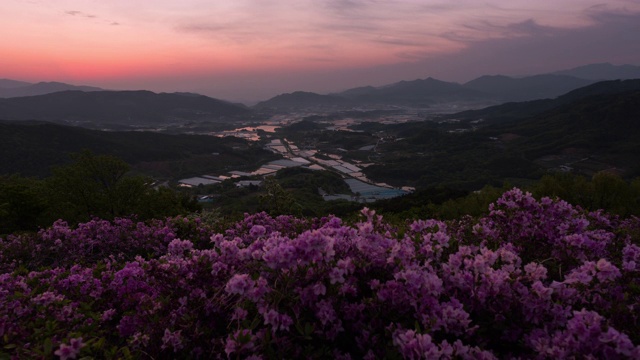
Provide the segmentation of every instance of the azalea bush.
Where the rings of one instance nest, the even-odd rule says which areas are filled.
[[[464,217],[454,221],[421,220],[392,225],[369,209],[363,209],[361,221],[348,225],[338,218],[301,219],[290,216],[271,217],[263,213],[252,215],[220,232],[192,217],[142,223],[123,218],[111,222],[96,220],[71,228],[61,221],[35,235],[11,235],[0,241],[0,350],[5,357],[34,358],[222,358],[450,359],[537,358],[640,358],[640,218],[623,219],[600,212],[587,212],[560,200],[537,199],[515,188],[491,205],[489,215],[479,219]]]

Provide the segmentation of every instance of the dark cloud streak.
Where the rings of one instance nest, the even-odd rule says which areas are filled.
[[[382,36],[380,36],[371,41],[378,43],[390,45],[392,45],[410,47],[420,47],[425,45],[423,44],[425,43],[416,41],[401,39],[401,38]]]
[[[64,13],[69,16],[85,18],[95,20],[97,20],[101,18],[99,16],[81,11],[75,10],[68,10],[64,12]],[[120,23],[116,21],[106,20],[101,20],[103,21],[111,26],[117,26],[121,25]]]
[[[355,68],[331,71],[283,74],[274,73],[262,76],[254,73],[253,81],[269,83],[279,78],[278,88],[269,91],[288,92],[302,90],[325,93],[347,89],[352,87],[370,85],[377,86],[404,80],[432,77],[447,81],[465,82],[486,74],[525,75],[545,73],[593,63],[610,62],[616,64],[629,64],[640,65],[640,13],[622,13],[608,9],[590,12],[593,25],[571,29],[542,26],[531,20],[496,27],[493,31],[505,35],[511,30],[513,37],[497,36],[486,40],[458,38],[452,38],[466,46],[456,53],[442,55],[416,49],[396,53],[402,63],[366,68]],[[276,94],[266,90],[253,94],[253,99],[265,99]],[[234,94],[223,94],[223,97],[233,98]],[[243,81],[236,76],[233,81]],[[484,26],[495,27],[487,22]],[[252,97],[247,92],[243,97]],[[210,94],[220,96],[220,92]]]
[[[85,13],[81,11],[71,10],[67,11],[65,11],[65,14],[72,16],[76,16],[88,18],[97,18],[97,16],[92,14]]]
[[[415,70],[424,69],[425,75],[430,74],[456,80],[467,79],[484,74],[496,73],[515,74],[550,71],[597,62],[640,63],[640,13],[622,13],[608,9],[590,12],[590,18],[595,22],[590,26],[572,29],[554,28],[539,25],[532,20],[507,25],[502,28],[498,27],[494,30],[506,36],[484,40],[470,41],[460,37],[446,37],[465,43],[466,48],[455,54],[435,57],[423,62],[416,62],[410,66]]]

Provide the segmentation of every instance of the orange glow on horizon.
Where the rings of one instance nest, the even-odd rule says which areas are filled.
[[[639,59],[628,42],[634,41],[627,30],[619,31],[617,24],[631,15],[640,14],[640,4],[634,5],[628,0],[611,0],[604,4],[597,0],[565,0],[561,2],[534,2],[523,0],[452,1],[442,0],[400,0],[391,2],[287,0],[269,2],[261,0],[224,1],[160,0],[149,6],[141,2],[126,0],[100,1],[67,0],[63,1],[0,1],[3,20],[0,24],[0,77],[26,81],[57,81],[98,86],[198,89],[214,89],[237,88],[236,93],[244,93],[243,86],[279,89],[344,87],[431,76],[453,81],[483,75],[479,72],[521,72],[532,67],[548,68],[557,65],[539,64],[542,57],[557,63],[578,65],[584,61],[614,61],[618,59]],[[596,49],[590,40],[606,26],[611,27],[610,40]],[[566,48],[584,42],[584,51],[567,54]],[[553,39],[561,39],[564,43],[551,46]]]
[[[345,68],[370,67],[398,62],[398,56],[378,49],[362,46],[356,47],[349,53],[341,53],[340,62],[324,54],[307,54],[290,48],[288,53],[282,52],[275,56],[265,55],[256,50],[247,53],[235,52],[231,49],[226,53],[218,51],[201,54],[194,53],[189,57],[178,58],[159,51],[144,53],[135,52],[118,54],[99,52],[85,53],[80,49],[73,52],[65,52],[57,51],[46,54],[34,51],[13,51],[8,48],[0,62],[4,71],[2,76],[30,81],[46,79],[63,79],[77,81],[100,81],[107,80],[181,76],[220,75],[235,73],[268,71],[272,72],[326,70]]]

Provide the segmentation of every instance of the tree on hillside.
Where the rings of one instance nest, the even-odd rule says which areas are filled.
[[[0,234],[12,233],[16,231],[37,229],[40,220],[47,208],[47,202],[41,180],[13,176],[0,176]]]
[[[124,176],[131,169],[127,163],[115,157],[106,155],[95,155],[90,152],[86,151],[79,154],[72,155],[74,162],[69,165],[52,168],[53,176],[48,181],[52,195],[56,200],[57,205],[63,218],[77,218],[81,220],[86,220],[94,216],[104,218],[110,218],[123,215],[123,204],[136,204],[144,187],[144,180],[140,178],[132,178],[125,180]]]
[[[296,202],[292,194],[283,188],[278,182],[275,177],[270,176],[265,178],[263,184],[265,192],[260,198],[260,206],[272,216],[283,215],[294,215],[299,213],[301,209],[301,205]]]
[[[51,195],[54,199],[55,216],[71,222],[83,221],[95,217],[107,219],[137,215],[141,218],[161,217],[194,211],[199,209],[196,203],[169,189],[153,189],[151,179],[140,176],[132,176],[127,174],[130,169],[129,165],[121,159],[107,155],[95,155],[89,152],[72,155],[75,161],[71,164],[53,169],[53,176],[47,180]]]
[[[545,176],[533,186],[532,191],[538,197],[546,196],[559,198],[573,204],[579,205],[584,208],[590,210],[602,209],[623,216],[636,215],[640,213],[640,178],[628,182],[619,176],[608,172],[598,172],[590,180],[582,176],[568,173],[559,173]]]

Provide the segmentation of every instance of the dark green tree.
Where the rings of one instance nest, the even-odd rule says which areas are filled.
[[[532,187],[532,191],[536,197],[548,196],[554,198],[559,198],[573,204],[578,205],[588,210],[602,209],[623,216],[636,215],[640,214],[640,178],[629,182],[619,176],[608,172],[598,172],[589,180],[583,176],[566,173],[562,173],[545,176]]]
[[[599,172],[593,176],[591,183],[594,191],[594,208],[598,209],[602,209],[622,215],[628,215],[628,210],[632,196],[631,189],[628,183],[619,176],[606,172]]]
[[[0,234],[5,234],[25,230],[37,230],[38,226],[42,224],[43,217],[48,207],[45,190],[42,181],[36,179],[20,177],[16,175],[0,177]]]
[[[46,180],[52,198],[51,207],[56,218],[61,218],[73,223],[87,220],[93,217],[108,219],[135,215],[142,219],[171,216],[198,210],[197,203],[186,196],[167,188],[153,188],[151,179],[145,177],[129,175],[130,166],[121,159],[107,155],[95,155],[89,152],[85,152],[71,156],[75,161],[71,164],[53,169],[53,176]]]
[[[260,197],[260,207],[271,215],[273,216],[282,215],[299,215],[302,207],[296,201],[293,195],[288,191],[283,188],[275,177],[270,176],[265,178],[263,182],[264,192]]]
[[[115,157],[107,155],[95,155],[90,152],[86,151],[72,156],[74,163],[64,166],[60,166],[52,169],[53,175],[47,180],[54,202],[53,207],[58,209],[62,218],[66,220],[72,219],[87,220],[92,217],[109,218],[124,215],[125,205],[131,206],[138,202],[144,188],[144,180],[139,178],[124,180],[125,174],[131,169],[127,163]]]

